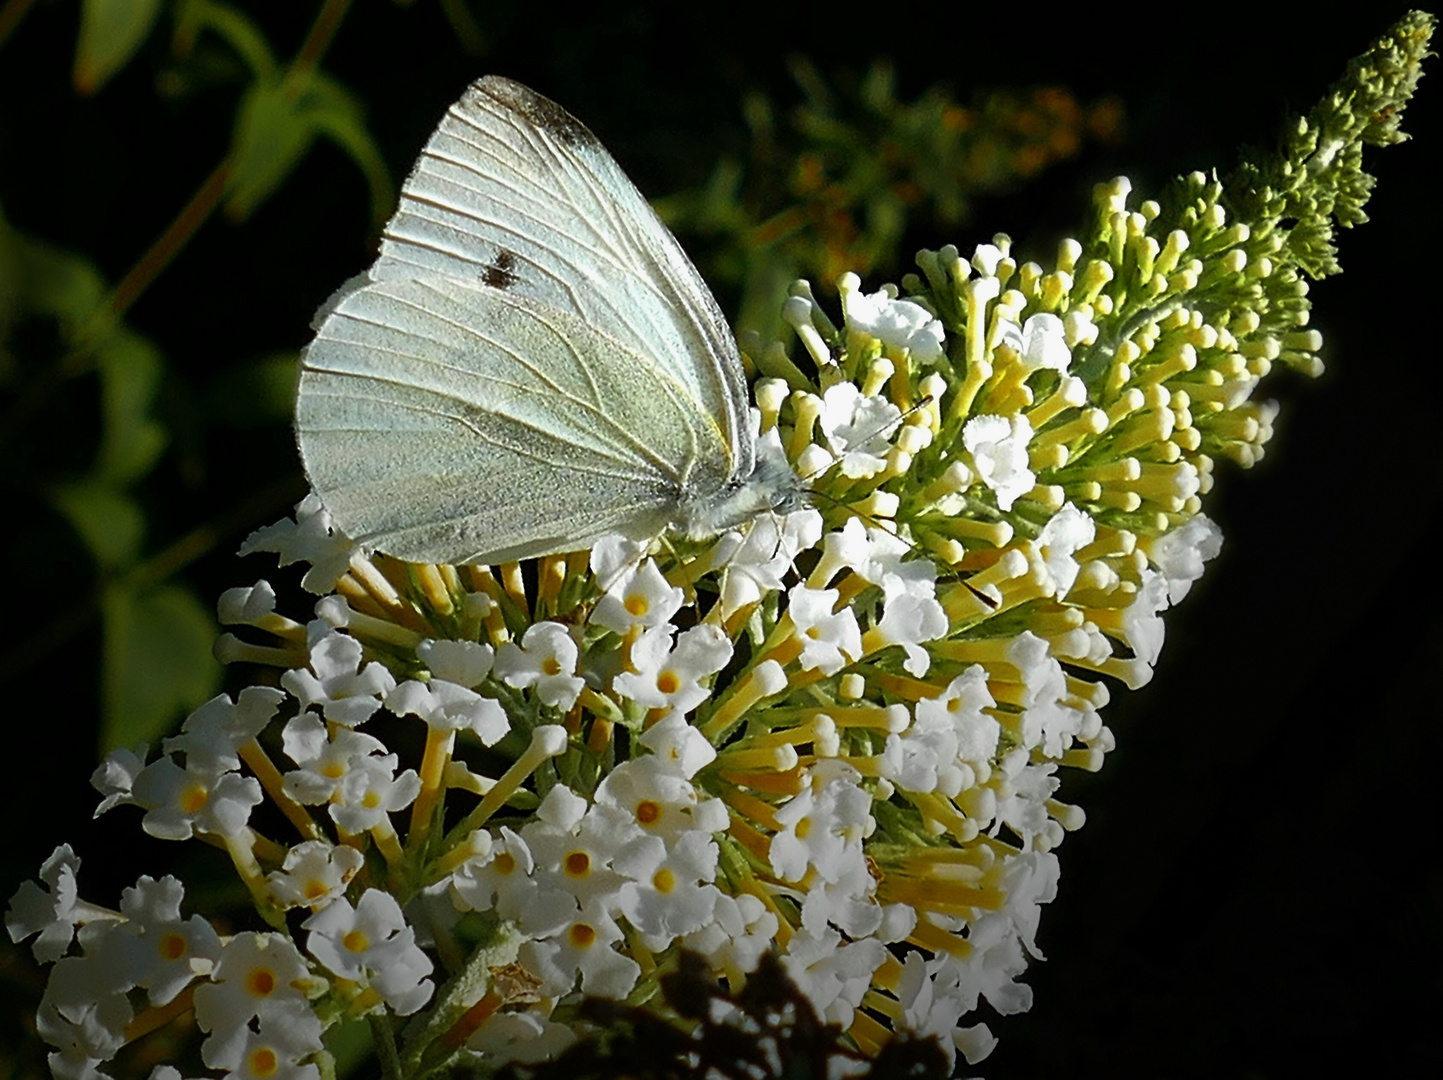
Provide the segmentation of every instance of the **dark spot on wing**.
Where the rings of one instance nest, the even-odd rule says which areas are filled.
[[[489,287],[501,290],[511,289],[519,280],[515,270],[517,262],[516,256],[507,249],[502,248],[485,268],[482,274],[482,282]]]
[[[472,89],[517,114],[536,128],[549,134],[561,142],[574,147],[598,147],[600,142],[585,126],[558,104],[520,84],[497,76],[487,76],[475,83]]]

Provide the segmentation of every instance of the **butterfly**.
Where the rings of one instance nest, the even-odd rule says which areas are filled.
[[[597,138],[562,107],[516,82],[490,75],[471,85],[434,131],[405,185],[373,266],[340,289],[315,317],[316,338],[303,352],[294,424],[307,478],[336,526],[363,547],[414,562],[491,564],[589,547],[607,533],[645,539],[671,530],[694,539],[717,534],[768,512],[796,509],[803,484],[780,454],[758,454],[741,357],[718,305],[681,247]]]

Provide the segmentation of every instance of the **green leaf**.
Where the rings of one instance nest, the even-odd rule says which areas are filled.
[[[94,471],[98,480],[119,486],[134,482],[148,473],[168,441],[167,430],[150,416],[151,409],[164,367],[160,354],[147,340],[123,328],[116,328],[97,350],[97,360],[102,381],[102,411],[103,431]]]
[[[219,685],[221,669],[210,653],[216,627],[210,614],[191,591],[173,584],[140,589],[117,583],[106,590],[103,600],[104,637],[103,656],[103,723],[101,737],[103,750],[154,742],[171,728],[177,716],[211,697]]]
[[[80,94],[92,94],[127,63],[151,31],[161,8],[160,0],[83,0],[80,27],[73,76],[75,88]]]
[[[372,226],[378,232],[395,207],[396,195],[393,182],[383,157],[365,125],[362,109],[347,90],[321,76],[316,77],[316,88],[327,101],[326,107],[316,109],[313,114],[313,121],[319,133],[327,137],[352,158],[361,171],[367,183],[370,195]]]
[[[0,288],[0,324],[35,313],[53,317],[69,330],[83,325],[102,301],[107,287],[103,277],[88,260],[12,229],[0,220],[0,263],[4,263],[3,279],[7,285],[13,282],[13,288]]]
[[[100,567],[107,570],[123,569],[133,565],[138,556],[145,531],[145,516],[139,505],[126,492],[92,478],[49,488],[48,495],[51,503],[73,526],[95,558]]]
[[[312,72],[299,81],[260,82],[250,88],[242,102],[232,146],[234,173],[225,212],[234,220],[245,219],[282,184],[318,135],[325,135],[340,146],[360,166],[371,190],[373,218],[379,225],[390,212],[394,198],[390,178],[378,149],[365,127],[360,106],[348,91],[321,73]]]
[[[200,32],[207,29],[215,32],[243,59],[259,82],[274,83],[278,77],[279,69],[270,46],[263,33],[247,15],[229,6],[208,0],[180,0],[175,10],[177,51],[188,52]]]
[[[244,220],[282,184],[309,147],[316,134],[300,101],[277,84],[254,84],[246,92],[239,110],[232,148],[233,173],[225,212],[234,221]]]

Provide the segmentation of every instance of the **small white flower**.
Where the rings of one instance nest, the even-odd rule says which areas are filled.
[[[725,806],[718,798],[699,799],[697,787],[664,756],[654,754],[624,762],[606,776],[596,791],[596,805],[612,808],[626,815],[643,831],[670,841],[697,829],[706,834],[723,830],[728,822]]]
[[[346,886],[364,864],[364,855],[354,847],[319,841],[306,841],[288,850],[281,869],[267,875],[268,892],[284,908],[304,906],[316,910],[342,895]]]
[[[704,833],[694,831],[683,834],[670,843],[651,835],[636,838],[615,857],[614,866],[632,880],[622,886],[618,898],[618,907],[631,925],[647,938],[648,947],[658,950],[666,948],[677,936],[698,930],[712,919],[719,891],[709,883],[715,878],[718,854],[715,842]]]
[[[281,734],[284,752],[301,768],[285,773],[283,780],[283,791],[292,798],[306,805],[319,805],[337,800],[346,775],[368,757],[381,755],[386,748],[380,740],[367,734],[342,728],[335,731],[333,738],[321,718],[312,712],[303,712],[288,723]]]
[[[653,559],[649,558],[623,572],[598,601],[589,621],[619,633],[624,633],[637,626],[651,628],[667,623],[682,606],[685,594],[681,588],[670,585]]]
[[[304,708],[320,705],[327,720],[346,727],[355,727],[367,720],[382,706],[382,699],[395,685],[395,679],[383,665],[374,661],[362,666],[363,652],[361,643],[351,636],[332,630],[327,623],[317,620],[308,627],[310,642],[310,670],[298,669],[285,672],[281,678],[281,684],[298,699]]]
[[[328,593],[348,570],[355,544],[332,526],[329,515],[324,509],[318,496],[310,492],[297,507],[295,522],[288,519],[253,531],[242,544],[238,552],[241,556],[257,552],[274,552],[279,555],[278,564],[284,566],[300,561],[312,564],[302,579],[302,587],[316,595]]]
[[[135,778],[145,768],[145,746],[132,750],[122,748],[111,751],[91,775],[90,783],[103,797],[95,812],[96,818],[118,805],[134,803],[133,788]]]
[[[778,928],[777,917],[760,899],[748,892],[735,896],[721,892],[717,898],[711,923],[683,937],[682,946],[700,952],[716,967],[741,973],[755,970],[762,954],[768,951]]]
[[[1025,371],[1031,372],[1041,369],[1054,370],[1066,376],[1072,358],[1062,318],[1050,313],[1040,313],[1030,317],[1021,327],[1009,321],[1003,328],[1003,340],[1017,352]]]
[[[474,688],[480,684],[491,670],[494,660],[494,651],[491,646],[470,641],[426,639],[417,646],[417,654],[430,671],[433,679],[439,679],[468,688]]]
[[[1002,1015],[1011,1015],[1031,1008],[1032,988],[1014,980],[1026,970],[1026,960],[1016,928],[1004,914],[988,913],[969,924],[968,942],[973,948],[964,961],[944,952],[936,965],[936,978],[939,986],[969,1005],[967,1012],[975,1010],[979,997],[984,998]]]
[[[85,957],[63,957],[55,964],[36,1014],[36,1031],[47,1043],[59,1049],[47,1057],[52,1074],[60,1080],[105,1080],[107,1074],[99,1071],[98,1066],[111,1059],[126,1042],[125,1031],[134,1018],[134,1011],[123,992],[106,989],[96,984],[94,966]]]
[[[122,893],[121,910],[128,921],[105,938],[98,952],[102,957],[114,949],[122,954],[129,980],[148,990],[151,1004],[162,1005],[174,999],[196,976],[209,974],[221,951],[220,937],[209,922],[199,915],[181,919],[180,904],[184,894],[182,883],[171,875],[158,881],[143,875],[135,885]]]
[[[163,746],[167,753],[182,751],[187,755],[187,761],[204,761],[214,768],[232,770],[240,768],[238,750],[252,741],[268,726],[286,695],[283,691],[272,687],[252,686],[242,690],[234,703],[226,693],[218,695],[192,712],[183,723],[182,735],[164,740]]]
[[[1169,604],[1176,604],[1186,596],[1193,582],[1202,576],[1204,563],[1216,557],[1222,547],[1222,534],[1217,525],[1202,513],[1186,520],[1183,524],[1154,540],[1149,553],[1150,559],[1167,580]]]
[[[850,329],[871,336],[886,345],[907,350],[915,360],[921,363],[931,363],[941,358],[944,335],[941,323],[931,312],[916,302],[898,299],[884,289],[865,295],[860,290],[860,280],[853,274],[844,275],[841,292],[846,323]]]
[[[631,659],[636,671],[619,673],[612,681],[616,692],[648,708],[665,708],[684,715],[709,697],[710,690],[700,681],[722,669],[730,659],[733,651],[731,641],[721,629],[710,623],[702,623],[678,635],[674,649],[671,645],[672,626],[664,625],[649,630],[632,646]]]
[[[972,665],[951,681],[941,695],[919,701],[915,707],[916,718],[922,730],[949,726],[956,737],[956,760],[978,767],[984,767],[995,756],[1001,732],[998,721],[983,710],[995,707],[996,703],[987,687],[986,669],[979,665]]]
[[[548,996],[557,996],[570,992],[580,974],[582,993],[618,999],[625,997],[632,989],[641,973],[640,965],[612,947],[624,939],[624,934],[608,911],[608,905],[597,899],[588,903],[569,925],[552,938],[524,942],[520,950],[519,961],[542,978],[541,992]]]
[[[1029,466],[1028,446],[1033,434],[1026,416],[1016,414],[1010,418],[996,415],[981,415],[971,418],[963,428],[963,446],[973,457],[976,471],[987,487],[995,492],[999,509],[1006,511],[1011,509],[1016,499],[1030,491],[1037,481]]]
[[[908,954],[895,993],[903,1010],[903,1026],[918,1036],[934,1038],[946,1056],[950,1073],[955,1061],[955,1045],[952,1035],[962,1015],[969,1010],[965,998],[954,993],[948,994],[946,985],[940,986],[933,977],[941,962],[936,959],[925,960],[922,954],[914,951]]]
[[[679,713],[673,712],[648,728],[639,739],[640,743],[682,776],[689,779],[717,757],[715,747]]]
[[[452,884],[460,904],[473,911],[495,910],[500,917],[515,922],[524,934],[531,937],[547,936],[559,932],[574,916],[578,908],[575,896],[561,889],[545,887],[531,876],[536,864],[524,838],[503,826],[485,854],[466,860],[453,876]]]
[[[834,879],[820,879],[809,884],[802,908],[802,926],[813,933],[820,933],[829,926],[840,930],[854,940],[876,935],[883,921],[883,908],[875,900],[876,880],[869,870],[866,858],[859,844],[846,850],[839,872]]]
[[[1169,606],[1170,584],[1166,576],[1145,568],[1141,574],[1141,584],[1131,604],[1123,611],[1122,630],[1124,639],[1139,660],[1150,668],[1158,660],[1165,637],[1165,626],[1160,613]]]
[[[826,1022],[839,1025],[844,1029],[851,1026],[855,1010],[870,987],[872,975],[890,955],[883,943],[874,938],[846,943],[835,929],[827,928],[820,936],[803,929],[793,937],[781,961],[788,974]]]
[[[12,941],[17,943],[33,934],[39,935],[31,948],[40,963],[51,963],[64,955],[72,939],[75,927],[81,920],[82,910],[77,907],[77,889],[76,876],[81,862],[69,845],[61,845],[41,864],[40,877],[49,890],[43,889],[32,881],[23,882],[11,898],[6,917],[6,927]]]
[[[864,397],[853,382],[841,382],[827,389],[822,397],[822,408],[818,421],[831,451],[836,457],[841,473],[850,478],[865,478],[873,476],[884,468],[901,412],[891,401],[881,396]]]
[[[232,588],[223,592],[217,604],[218,621],[226,625],[255,625],[275,612],[276,595],[272,586],[262,578],[254,586]]]
[[[636,540],[614,532],[601,537],[593,544],[589,561],[590,567],[601,589],[610,591],[622,576],[634,569],[645,556],[650,545],[650,540]]]
[[[302,956],[289,939],[278,933],[240,933],[225,943],[211,973],[211,980],[197,987],[194,994],[195,1018],[201,1029],[211,1035],[202,1048],[202,1057],[208,1064],[239,1059],[248,1037],[254,1035],[249,1021],[276,1022],[279,1030],[289,1031],[298,1041],[318,1043],[322,1025],[311,1008],[306,991],[315,982]]]
[[[242,1028],[234,1038],[224,1040],[210,1039],[203,1045],[202,1058],[210,1068],[227,1070],[228,1080],[322,1080],[319,1066],[312,1062],[302,1064],[300,1060],[324,1049],[319,1024],[300,1023],[277,1018],[265,1017],[258,1021],[256,1029]]]
[[[467,1041],[466,1047],[485,1055],[488,1061],[534,1063],[553,1059],[577,1039],[571,1026],[550,1020],[534,1012],[505,1012],[494,1013]]]
[[[904,670],[920,679],[929,670],[931,658],[921,644],[943,637],[950,628],[945,611],[939,602],[929,596],[918,596],[912,593],[898,590],[895,594],[887,594],[882,618],[876,624],[874,630],[883,645],[895,645],[902,648],[906,657],[903,663]]]
[[[643,832],[627,815],[607,806],[590,806],[576,824],[564,824],[572,818],[569,812],[561,819],[533,821],[522,829],[522,834],[535,860],[534,879],[544,886],[568,892],[583,906],[598,899],[612,905],[625,878],[611,867],[612,860],[623,845]]]
[[[745,533],[734,530],[720,537],[713,550],[713,565],[724,570],[721,601],[723,615],[729,615],[784,587],[785,578],[798,554],[813,547],[822,536],[822,517],[815,508],[808,507],[785,516],[765,515],[755,518]]]
[[[470,730],[486,746],[494,745],[510,731],[510,722],[501,704],[493,698],[483,696],[461,684],[434,677],[430,683],[409,680],[390,692],[386,699],[386,707],[399,716],[414,715],[423,719],[431,729],[442,731]]]
[[[1068,502],[1049,519],[1036,540],[1034,549],[1043,560],[1056,587],[1057,599],[1065,598],[1072,587],[1081,569],[1074,556],[1075,552],[1093,542],[1096,534],[1095,523],[1091,517]]]
[[[575,704],[584,685],[583,679],[576,675],[579,652],[575,641],[565,625],[554,622],[537,622],[527,629],[519,646],[510,642],[502,645],[496,656],[495,671],[508,685],[518,688],[534,687],[538,698],[546,705],[565,710]]]
[[[420,777],[413,768],[396,775],[398,755],[363,757],[340,784],[340,800],[331,803],[328,812],[339,828],[348,833],[356,834],[381,826],[389,813],[401,811],[414,801],[421,789]]]
[[[232,771],[218,771],[200,759],[182,768],[167,756],[150,763],[136,778],[133,790],[135,802],[147,811],[142,822],[143,829],[151,835],[163,839],[184,840],[199,832],[220,836],[236,836],[246,826],[252,809],[265,800],[258,780]]]
[[[862,837],[871,824],[871,796],[859,785],[857,772],[844,762],[834,761],[835,768],[821,768],[821,761],[808,772],[809,783],[776,811],[776,821],[783,828],[771,838],[769,857],[773,871],[786,881],[801,882],[811,867],[825,880],[836,881],[843,875],[849,847],[860,851]]]
[[[799,662],[803,670],[818,669],[831,676],[862,655],[861,633],[855,614],[849,606],[836,613],[832,610],[840,597],[837,589],[816,590],[799,583],[788,592],[788,611],[795,628],[795,638],[803,645]]]
[[[372,888],[364,892],[355,908],[342,896],[302,923],[310,933],[306,946],[313,956],[334,974],[350,981],[367,981],[399,1016],[414,1013],[431,997],[432,985],[427,977],[433,968],[430,961],[415,943],[415,932],[405,921],[399,904],[389,893]]]

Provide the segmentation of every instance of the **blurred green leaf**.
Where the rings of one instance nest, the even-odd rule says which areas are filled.
[[[239,110],[232,148],[233,174],[225,212],[234,220],[245,219],[282,184],[318,135],[327,135],[358,163],[371,189],[373,217],[385,218],[392,200],[390,180],[382,158],[364,124],[363,113],[352,95],[338,84],[317,71],[302,76],[298,90],[294,81],[257,83],[248,89]]]
[[[703,239],[700,256],[706,280],[741,286],[737,329],[774,338],[782,329],[779,313],[790,281],[803,276],[827,290],[844,270],[867,273],[895,268],[905,232],[920,219],[931,226],[953,228],[967,221],[977,196],[1014,187],[1050,165],[1077,153],[1084,139],[1111,140],[1120,126],[1120,107],[1106,100],[1084,106],[1066,90],[1046,87],[980,94],[967,106],[938,86],[909,102],[898,99],[892,66],[877,61],[857,84],[836,92],[811,61],[794,57],[790,70],[805,100],[790,110],[753,92],[742,103],[752,140],[748,160],[724,159],[702,187],[677,193],[657,204],[658,212],[676,231]]]
[[[103,569],[116,570],[132,566],[137,559],[145,532],[145,516],[139,505],[123,490],[91,477],[77,482],[55,485],[48,490],[49,501],[70,522]]]
[[[73,76],[75,88],[80,94],[92,94],[127,63],[149,34],[160,11],[161,0],[83,0],[80,27]]]
[[[226,41],[250,68],[257,82],[273,84],[279,79],[279,69],[267,39],[247,15],[229,6],[208,0],[181,0],[176,9],[175,35],[177,51],[183,54],[190,52],[195,37],[205,30],[211,30]]]
[[[0,328],[29,314],[53,316],[69,329],[82,325],[100,304],[106,292],[106,283],[94,266],[86,259],[11,229],[0,218],[0,283],[7,287],[0,287]]]
[[[137,589],[122,583],[107,588],[103,600],[104,633],[102,750],[154,742],[169,730],[176,716],[211,697],[219,684],[221,669],[209,650],[218,629],[208,610],[188,589],[172,584]]]
[[[136,481],[148,473],[168,441],[167,430],[150,416],[151,409],[164,369],[162,356],[145,338],[123,328],[117,328],[97,350],[97,361],[102,381],[102,435],[95,467],[96,479],[119,486]]]
[[[396,197],[394,185],[384,159],[366,125],[363,110],[350,92],[318,75],[317,80],[335,100],[329,108],[315,111],[312,120],[319,133],[329,138],[353,160],[360,169],[367,183],[370,196],[372,230],[378,232],[395,207]]]
[[[237,221],[245,219],[279,187],[307,150],[315,136],[315,129],[308,119],[303,101],[286,92],[279,84],[259,83],[248,87],[239,109],[232,148],[233,173],[226,206],[227,215]]]

